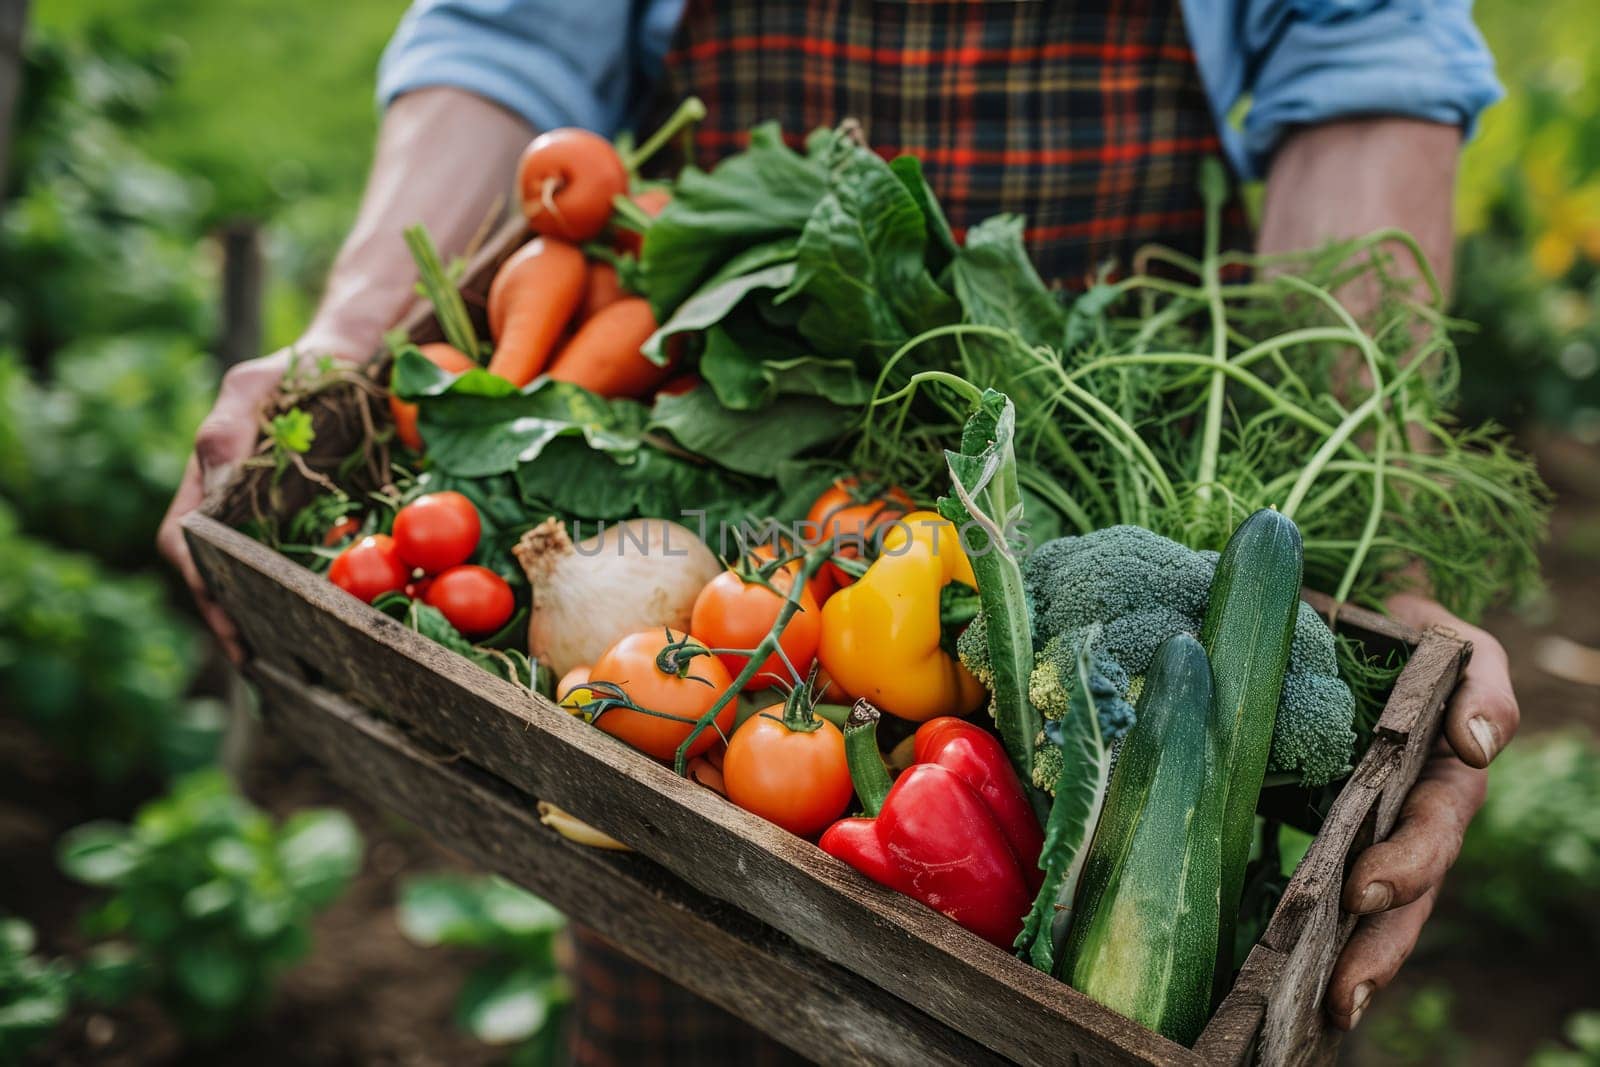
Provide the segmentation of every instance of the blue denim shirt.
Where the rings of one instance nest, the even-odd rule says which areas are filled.
[[[1458,125],[1469,134],[1479,113],[1502,95],[1491,56],[1471,17],[1471,0],[1181,0],[1200,73],[1230,156],[1239,174],[1260,177],[1285,128],[1357,115],[1394,114]],[[611,135],[624,126],[660,71],[685,0],[414,0],[381,60],[378,91],[383,104],[414,88],[449,85],[477,93],[519,114],[539,130],[574,124]],[[1241,128],[1231,127],[1226,117],[1246,95],[1250,103]]]

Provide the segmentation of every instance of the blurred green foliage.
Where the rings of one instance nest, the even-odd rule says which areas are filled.
[[[163,587],[153,579],[112,574],[90,556],[63,551],[19,533],[2,500],[0,503],[0,653],[0,705],[30,723],[102,780],[115,782],[138,772],[179,772],[204,765],[215,755],[224,716],[216,701],[187,699],[197,655],[195,633],[167,604]]]
[[[457,1003],[458,1024],[481,1041],[498,1045],[518,1045],[513,1062],[530,1065],[559,1063],[562,1012],[571,994],[554,958],[554,940],[565,923],[560,913],[538,898],[497,877],[440,874],[411,878],[400,890],[398,920],[403,933],[415,943],[427,947],[445,945],[482,950],[488,957],[467,977]]]
[[[39,1045],[65,1016],[68,1008],[71,968],[62,960],[44,960],[35,954],[35,936],[32,926],[17,918],[0,918],[0,1064],[21,1062],[23,1055]]]
[[[1469,828],[1449,883],[1452,898],[1474,919],[1470,935],[1475,941],[1488,932],[1514,941],[1522,952],[1535,945],[1566,952],[1600,949],[1600,913],[1595,906],[1600,897],[1600,744],[1584,731],[1526,737],[1508,748],[1492,765],[1486,802]]]
[[[362,841],[347,815],[335,810],[302,810],[278,825],[236,792],[219,771],[201,771],[177,781],[169,794],[142,806],[131,824],[92,822],[67,833],[58,844],[59,864],[70,877],[112,891],[111,897],[84,918],[85,931],[92,937],[121,939],[140,963],[148,986],[177,1023],[197,1038],[218,1037],[266,1005],[279,975],[310,947],[310,919],[340,894],[361,864]]]
[[[1588,1011],[1573,1014],[1562,1027],[1566,1045],[1544,1044],[1529,1061],[1529,1067],[1600,1067],[1600,1011]]]

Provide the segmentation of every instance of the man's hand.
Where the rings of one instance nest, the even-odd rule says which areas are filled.
[[[1431,912],[1446,872],[1457,857],[1467,825],[1484,800],[1488,764],[1516,733],[1520,718],[1504,649],[1489,633],[1458,620],[1438,604],[1412,593],[1393,598],[1388,605],[1395,618],[1419,629],[1434,626],[1446,627],[1474,645],[1471,661],[1446,713],[1442,738],[1404,804],[1390,839],[1372,845],[1355,861],[1343,891],[1343,908],[1363,917],[1336,964],[1328,986],[1326,1004],[1332,1022],[1345,1031],[1357,1025],[1375,993],[1387,985],[1414,948],[1421,929]]]
[[[194,595],[203,617],[217,636],[230,660],[238,664],[244,658],[236,627],[209,597],[192,559],[180,525],[182,518],[199,507],[207,495],[228,482],[241,462],[253,454],[260,431],[259,421],[262,409],[275,392],[289,364],[291,352],[287,349],[233,366],[224,376],[217,400],[197,431],[194,449],[177,492],[160,526],[156,541],[162,554],[177,568]]]

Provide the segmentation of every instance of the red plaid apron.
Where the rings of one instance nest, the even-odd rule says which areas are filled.
[[[1138,246],[1154,241],[1198,255],[1205,221],[1197,174],[1203,158],[1222,155],[1219,139],[1175,0],[689,0],[657,94],[659,119],[690,93],[701,97],[710,112],[694,139],[695,163],[704,168],[746,145],[748,128],[775,119],[796,146],[810,130],[852,117],[861,122],[868,143],[886,157],[917,154],[957,233],[991,215],[1008,211],[1025,215],[1027,245],[1043,278],[1076,289],[1107,263],[1126,268]],[[578,933],[572,1049],[576,1064],[776,1064],[795,1057],[742,1023],[638,965],[591,934]],[[1224,239],[1233,248],[1248,244],[1241,211],[1235,207],[1226,215]]]

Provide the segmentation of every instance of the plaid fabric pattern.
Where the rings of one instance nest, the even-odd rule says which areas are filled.
[[[1139,245],[1156,241],[1193,254],[1200,252],[1204,213],[1196,179],[1201,160],[1223,152],[1175,0],[689,0],[659,96],[665,107],[692,93],[704,99],[710,114],[697,133],[694,162],[705,168],[746,144],[749,126],[775,119],[796,146],[809,130],[856,117],[869,143],[885,157],[915,153],[958,232],[997,212],[1020,213],[1027,219],[1026,240],[1039,272],[1049,281],[1079,289],[1105,263],[1125,269]],[[1242,247],[1246,242],[1242,211],[1230,210],[1224,240]]]
[[[655,1065],[736,1065],[740,1067],[798,1067],[808,1062],[740,1020],[633,961],[593,931],[573,925],[571,932],[575,958],[569,1049],[575,1067],[651,1067]]]

